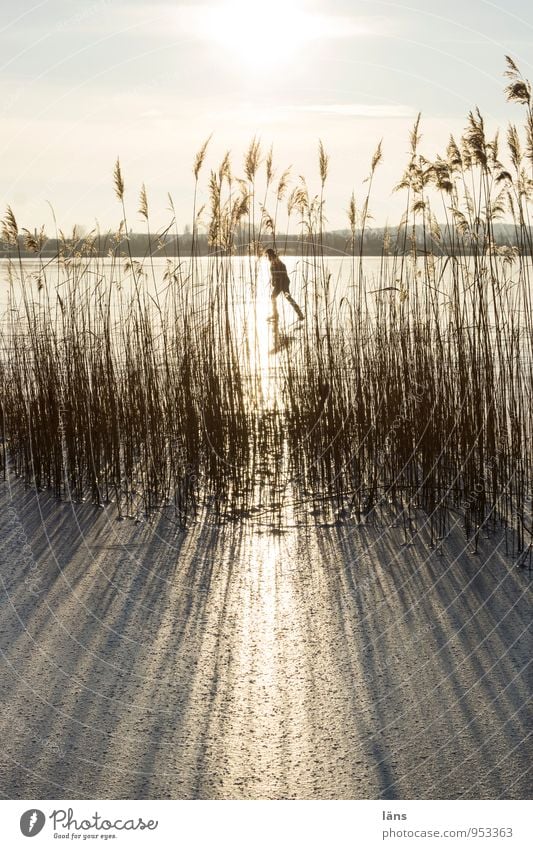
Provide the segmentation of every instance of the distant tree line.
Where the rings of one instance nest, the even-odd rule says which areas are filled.
[[[244,233],[237,234],[231,252],[210,243],[208,234],[197,232],[194,236],[187,230],[181,234],[148,235],[144,233],[115,234],[111,232],[81,236],[74,231],[72,237],[48,238],[43,231],[19,235],[15,244],[0,240],[0,256],[4,258],[11,256],[52,258],[59,255],[66,258],[77,256],[119,256],[141,258],[149,255],[160,256],[191,256],[192,252],[199,256],[218,254],[246,255],[272,246],[280,253],[286,255],[300,255],[321,253],[332,256],[354,255],[387,256],[416,252],[440,255],[466,255],[485,252],[489,245],[523,254],[528,253],[527,245],[533,244],[533,228],[527,228],[529,237],[524,239],[524,232],[517,233],[514,225],[500,224],[494,226],[490,238],[483,232],[464,234],[444,224],[436,236],[422,227],[373,228],[365,231],[361,238],[361,231],[340,230],[310,235],[299,233],[263,236],[251,243]]]

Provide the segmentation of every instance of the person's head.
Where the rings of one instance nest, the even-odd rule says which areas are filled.
[[[271,262],[278,257],[276,253],[272,248],[268,248],[265,252],[265,253],[267,257],[270,262]]]

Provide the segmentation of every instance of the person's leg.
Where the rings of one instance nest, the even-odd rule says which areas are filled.
[[[299,319],[302,320],[304,319],[304,314],[300,307],[294,300],[291,295],[289,291],[285,291],[284,294],[285,299],[289,302],[297,314]]]
[[[270,318],[276,322],[279,320],[279,316],[277,304],[277,299],[279,292],[274,288],[272,288],[271,295],[271,314]]]

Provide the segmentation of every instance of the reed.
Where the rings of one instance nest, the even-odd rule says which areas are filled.
[[[3,470],[65,498],[115,504],[118,518],[148,519],[165,510],[181,526],[202,512],[218,521],[265,515],[279,524],[288,501],[309,515],[357,521],[393,508],[411,538],[415,511],[423,511],[430,545],[438,546],[458,521],[476,551],[481,535],[502,526],[514,554],[531,552],[531,432],[533,340],[530,209],[532,200],[533,126],[530,85],[509,58],[507,97],[525,107],[524,145],[520,129],[511,124],[501,160],[499,138],[488,139],[482,115],[471,111],[461,140],[450,139],[443,153],[430,162],[421,152],[420,117],[412,130],[410,157],[397,189],[405,194],[405,212],[398,228],[384,239],[377,281],[369,279],[362,248],[370,219],[372,181],[383,154],[380,142],[372,159],[364,197],[350,196],[343,287],[335,282],[323,245],[329,155],[319,143],[318,190],[314,197],[302,177],[292,187],[288,168],[277,178],[271,149],[261,177],[262,151],[254,138],[246,154],[243,179],[234,176],[229,153],[208,178],[209,209],[197,210],[198,185],[209,139],[195,157],[191,256],[167,255],[163,233],[150,233],[148,194],[142,186],[139,209],[148,229],[150,250],[140,261],[128,251],[125,183],[118,159],[113,183],[121,210],[121,225],[108,239],[109,253],[103,258],[96,250],[102,235],[63,237],[54,262],[42,258],[44,234],[26,234],[26,247],[36,254],[31,268],[20,257],[19,225],[8,207],[1,236],[9,253],[10,307],[1,326],[1,421]],[[308,318],[296,342],[258,364],[261,352],[261,244],[284,245],[297,215],[300,253],[295,289],[304,302]],[[493,235],[496,221],[512,222],[514,246],[498,246]],[[213,253],[202,261],[197,254],[198,228],[204,215]],[[282,203],[286,202],[286,234],[280,227]],[[235,255],[245,239],[246,256]]]

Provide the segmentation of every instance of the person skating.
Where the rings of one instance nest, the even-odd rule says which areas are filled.
[[[270,264],[271,301],[272,305],[272,313],[268,320],[277,322],[279,318],[277,303],[278,297],[281,293],[288,303],[292,306],[300,320],[304,320],[304,314],[299,306],[294,300],[290,294],[290,282],[286,267],[273,249],[269,248],[265,252]]]

